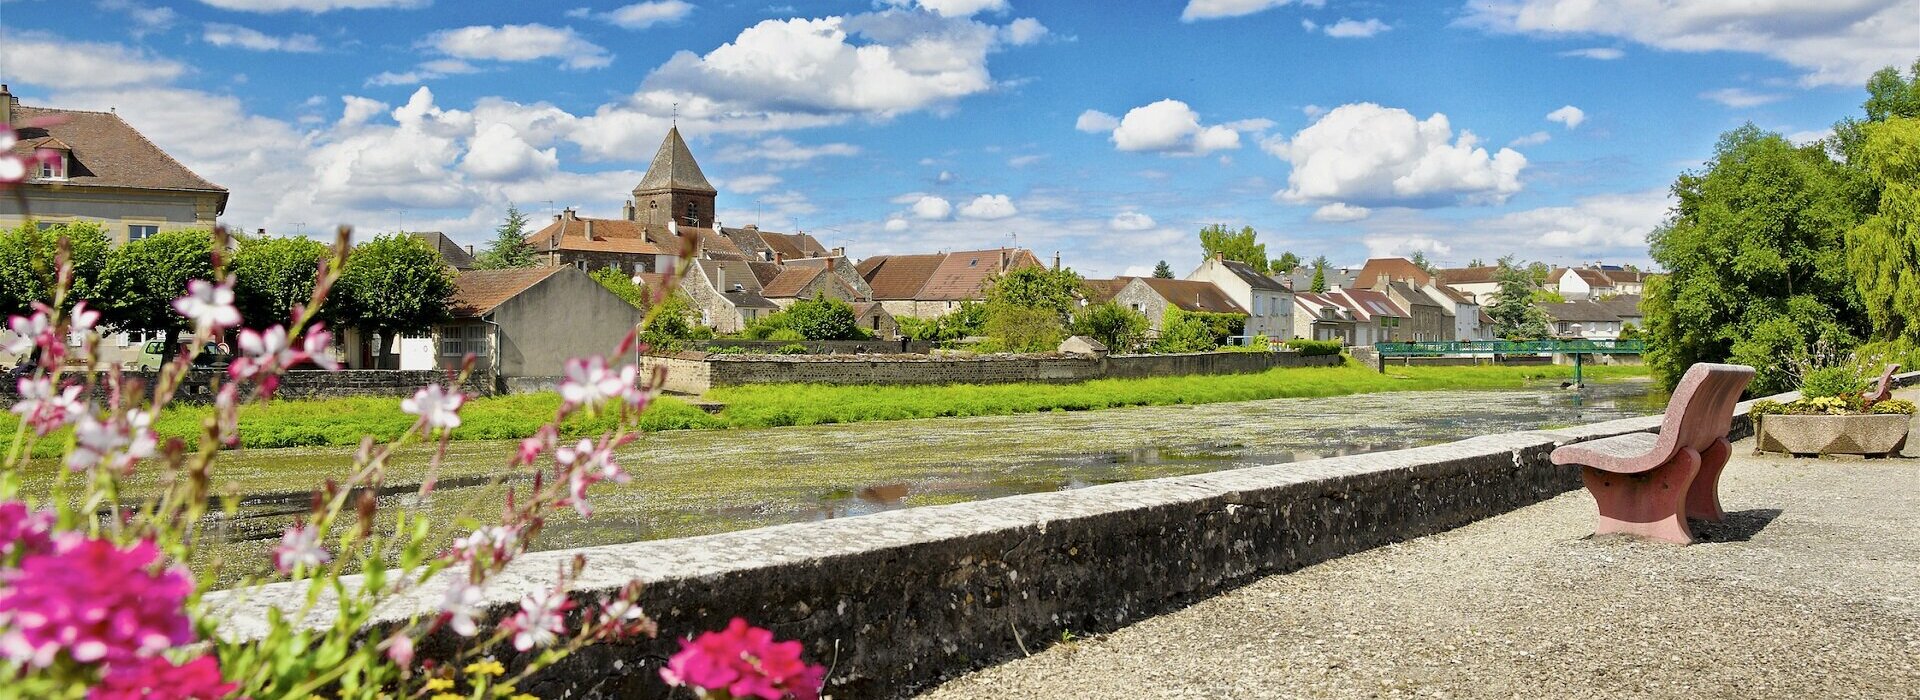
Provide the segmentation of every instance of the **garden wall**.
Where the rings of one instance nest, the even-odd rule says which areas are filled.
[[[285,399],[319,399],[366,396],[387,397],[408,397],[425,384],[448,382],[448,374],[440,370],[344,370],[337,372],[314,370],[294,370],[284,374],[275,396]],[[214,377],[225,375],[223,370],[202,369],[192,372],[176,394],[176,403],[207,403],[213,401],[209,383]],[[469,395],[492,396],[494,383],[488,375],[477,372],[463,388]],[[12,382],[0,382],[0,398],[9,404],[18,399],[17,386]],[[122,377],[141,380],[150,389],[158,373],[153,372],[124,372]],[[68,381],[79,381],[77,374],[69,372],[65,376]]]
[[[721,628],[738,615],[805,644],[810,660],[832,666],[827,693],[844,698],[900,698],[955,675],[1043,648],[1067,631],[1082,634],[1108,631],[1268,575],[1452,528],[1546,499],[1580,485],[1576,469],[1551,465],[1547,455],[1558,445],[1659,428],[1659,416],[1553,430],[1497,434],[1431,447],[1140,481],[705,536],[524,555],[484,592],[495,621],[509,613],[523,594],[549,585],[555,566],[579,554],[591,562],[577,587],[580,600],[596,599],[636,577],[647,584],[641,605],[661,624],[662,639],[595,647],[544,672],[520,689],[546,698],[665,698],[657,669],[679,646],[674,636]],[[299,607],[306,588],[281,583],[236,604],[222,632],[240,638],[260,633],[263,605]],[[383,621],[435,610],[445,583],[436,581],[382,612]],[[1751,433],[1743,403],[1733,425],[1736,438]],[[314,613],[308,624],[326,624],[325,613]]]
[[[932,348],[931,342],[902,339],[892,340],[806,341],[762,341],[725,339],[685,341],[686,350],[702,352],[715,348],[744,348],[751,353],[772,353],[788,346],[798,344],[806,347],[808,354],[927,354]]]
[[[1303,356],[1294,352],[1229,352],[1095,357],[1054,353],[1015,355],[949,356],[911,355],[715,355],[688,352],[667,356],[651,356],[642,359],[647,366],[666,365],[668,372],[666,390],[697,395],[716,387],[766,383],[803,383],[855,385],[987,384],[1033,382],[1070,383],[1096,379],[1256,373],[1279,367],[1332,366],[1342,363],[1341,356]]]

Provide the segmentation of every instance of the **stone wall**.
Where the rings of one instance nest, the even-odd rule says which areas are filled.
[[[724,339],[685,341],[686,350],[705,352],[712,348],[727,347],[742,347],[754,352],[770,353],[795,343],[805,346],[809,354],[926,354],[931,351],[932,344],[926,341],[917,341],[905,339],[887,340],[811,341],[763,341]]]
[[[1167,376],[1256,373],[1279,367],[1334,366],[1343,361],[1339,356],[1304,357],[1294,352],[1220,352],[1155,355],[1131,355],[1100,358],[1053,353],[1016,355],[952,356],[912,355],[791,355],[710,355],[702,353],[682,353],[669,357],[648,357],[642,361],[649,367],[660,363],[668,367],[668,391],[701,394],[714,387],[769,383],[804,383],[850,385],[985,384],[1039,382],[1070,383],[1106,378],[1137,378]]]
[[[448,374],[440,370],[345,370],[338,372],[314,370],[296,370],[285,373],[275,396],[284,399],[319,399],[370,396],[381,397],[408,397],[425,384],[448,382]],[[199,370],[192,373],[176,394],[175,401],[181,403],[210,403],[213,397],[209,388],[212,378],[225,374],[212,370]],[[488,396],[494,394],[492,378],[475,374],[463,388],[469,395]],[[0,382],[0,400],[9,405],[18,399],[17,388],[13,383]],[[158,373],[148,372],[125,372],[123,378],[138,379],[147,387],[151,387]],[[71,373],[65,376],[72,381],[78,381],[79,377]]]

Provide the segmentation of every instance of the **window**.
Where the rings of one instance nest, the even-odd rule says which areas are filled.
[[[483,324],[464,324],[443,327],[440,338],[440,354],[444,357],[458,358],[470,353],[478,357],[484,357],[488,355],[487,327]]]
[[[56,157],[43,161],[40,168],[39,179],[48,180],[67,180],[67,159],[65,154],[61,153]]]
[[[137,224],[130,224],[128,227],[128,242],[141,240],[154,235],[158,233],[159,225]]]
[[[697,215],[696,203],[690,201],[687,205],[687,212],[686,217],[691,225],[697,226],[699,222]]]

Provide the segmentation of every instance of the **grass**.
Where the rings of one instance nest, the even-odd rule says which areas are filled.
[[[1078,411],[1133,406],[1197,404],[1280,398],[1319,397],[1390,391],[1521,388],[1534,381],[1570,379],[1572,368],[1556,366],[1494,367],[1389,367],[1385,374],[1352,363],[1332,368],[1281,368],[1258,374],[1098,380],[1074,384],[1018,384],[919,386],[756,385],[716,389],[706,397],[727,407],[716,416],[672,397],[661,397],[642,418],[647,430],[753,428],[945,417],[1005,415],[1046,411]],[[268,448],[357,445],[363,434],[384,442],[394,440],[412,424],[412,417],[399,411],[397,399],[369,397],[275,402],[243,406],[241,417],[243,447]],[[465,440],[513,439],[528,436],[553,415],[560,399],[554,393],[484,397],[468,402],[455,437]],[[192,440],[212,409],[205,406],[181,406],[164,413],[154,427],[163,436]],[[564,436],[593,436],[611,427],[613,418],[605,414],[597,418],[577,417],[563,426]],[[1647,375],[1643,367],[1603,366],[1585,368],[1587,378],[1599,381]],[[35,452],[42,456],[57,455],[66,441],[57,436],[41,442]],[[0,434],[11,434],[17,421],[11,414],[0,414]]]

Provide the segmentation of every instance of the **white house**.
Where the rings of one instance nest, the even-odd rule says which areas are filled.
[[[1214,257],[1206,260],[1186,278],[1191,281],[1203,281],[1213,283],[1249,314],[1244,333],[1249,337],[1264,335],[1273,340],[1283,340],[1294,336],[1292,293],[1287,287],[1275,280],[1259,273],[1246,263]]]
[[[1549,317],[1554,335],[1562,337],[1574,337],[1592,340],[1617,340],[1623,327],[1623,319],[1600,303],[1586,300],[1570,300],[1562,303],[1545,303],[1537,304]]]
[[[1444,285],[1430,283],[1421,288],[1423,292],[1452,313],[1455,326],[1453,340],[1492,340],[1491,323],[1484,322],[1481,307],[1473,298],[1462,292]]]

